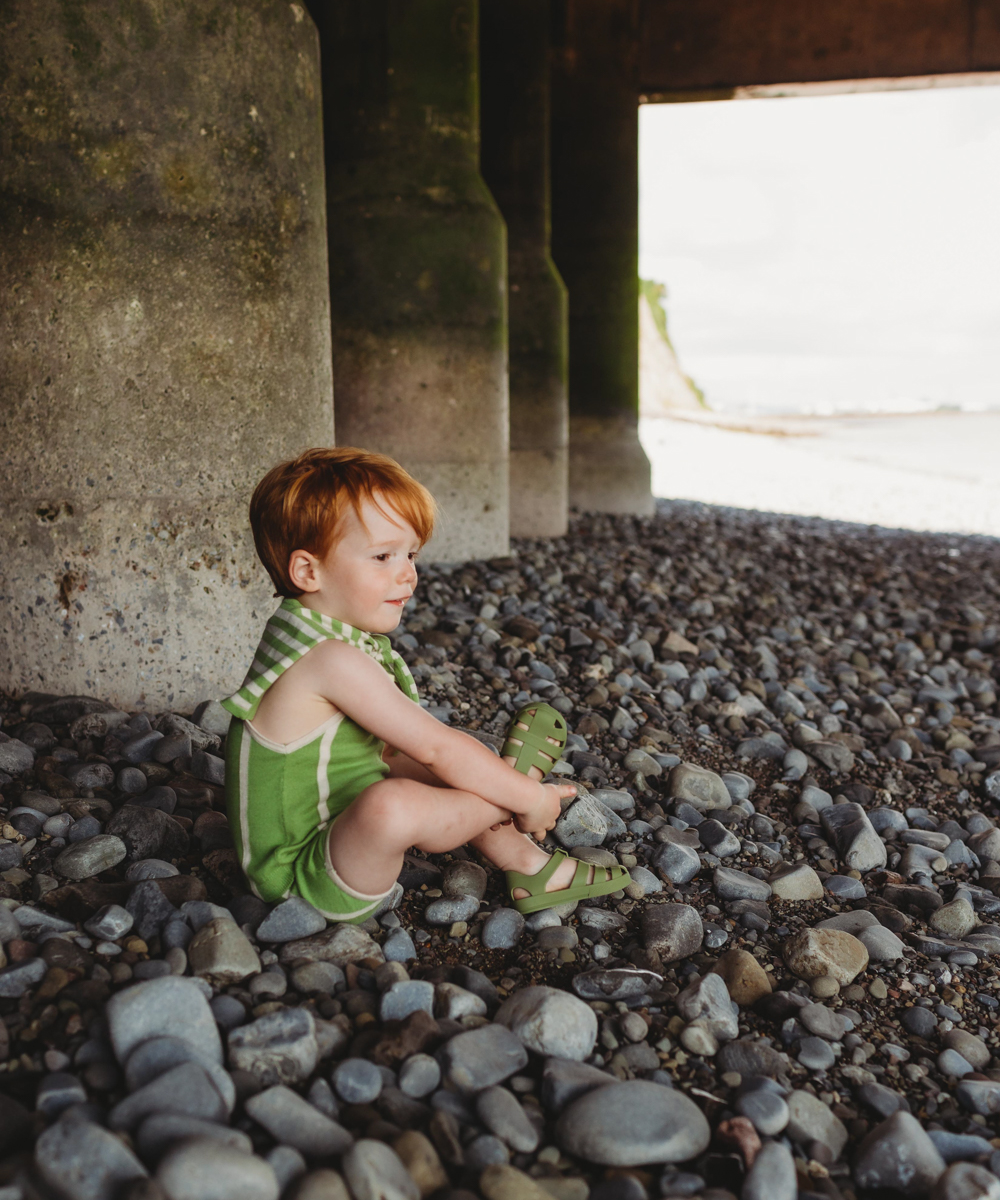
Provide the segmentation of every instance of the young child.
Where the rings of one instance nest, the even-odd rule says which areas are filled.
[[[267,625],[244,685],[223,703],[234,718],[227,742],[227,809],[241,866],[255,894],[269,902],[298,894],[333,921],[363,921],[392,889],[410,846],[435,854],[470,843],[506,874],[510,902],[525,912],[614,892],[630,882],[625,868],[595,868],[558,851],[550,857],[528,835],[542,838],[560,816],[560,800],[576,794],[573,785],[539,782],[565,745],[565,723],[554,710],[539,702],[516,714],[501,759],[469,735],[441,724],[420,706],[413,677],[385,635],[396,627],[418,581],[414,560],[433,530],[434,503],[428,491],[387,456],[351,448],[313,449],[272,469],[255,488],[249,515],[259,556],[283,600]]]

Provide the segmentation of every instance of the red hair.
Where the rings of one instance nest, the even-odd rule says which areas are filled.
[[[324,559],[336,542],[338,529],[349,504],[360,518],[361,504],[367,499],[385,511],[381,502],[387,503],[413,527],[423,545],[432,535],[437,506],[427,489],[388,456],[351,447],[311,449],[271,469],[257,485],[250,503],[250,520],[257,553],[280,595],[294,598],[301,594],[288,575],[290,554],[299,548]]]

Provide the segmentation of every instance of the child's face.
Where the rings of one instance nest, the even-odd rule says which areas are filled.
[[[378,496],[382,508],[366,499],[361,506],[361,520],[351,507],[344,517],[339,538],[325,559],[321,560],[298,550],[291,556],[304,555],[310,560],[308,576],[295,581],[305,589],[300,601],[309,607],[368,632],[385,633],[395,629],[399,622],[406,602],[413,593],[417,579],[415,561],[421,542],[408,522],[392,508],[388,500]]]

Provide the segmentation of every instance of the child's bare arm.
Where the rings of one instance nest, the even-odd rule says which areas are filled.
[[[559,811],[559,788],[542,784],[512,770],[480,743],[457,730],[451,730],[403,695],[385,669],[361,650],[346,643],[331,641],[323,643],[302,660],[303,665],[311,660],[308,680],[302,680],[354,721],[423,765],[447,786],[469,791],[510,812],[535,819],[532,829],[549,828]]]

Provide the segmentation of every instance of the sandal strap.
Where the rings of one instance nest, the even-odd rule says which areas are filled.
[[[516,888],[522,888],[534,896],[544,893],[547,884],[554,873],[565,859],[569,857],[566,851],[558,849],[553,851],[546,865],[533,875],[526,875],[519,872],[511,871],[506,872],[507,890],[511,895]]]
[[[514,769],[527,774],[533,766],[537,767],[545,774],[560,757],[567,741],[567,728],[563,716],[550,705],[539,702],[522,707],[513,717],[501,753],[501,757],[515,757]],[[519,723],[525,725],[524,729],[517,728]]]

